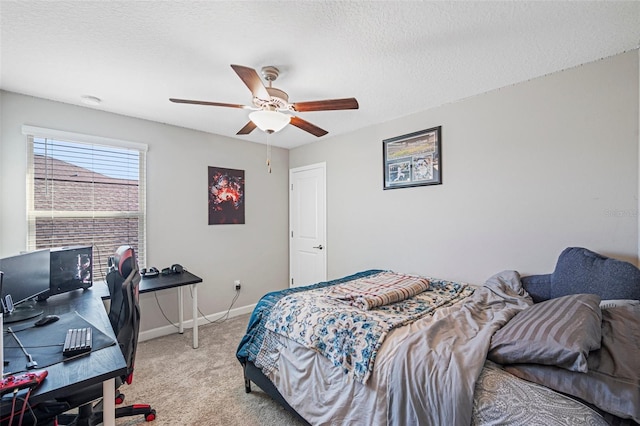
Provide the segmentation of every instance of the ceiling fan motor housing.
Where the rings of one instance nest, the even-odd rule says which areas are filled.
[[[267,108],[271,107],[278,110],[289,110],[288,95],[287,93],[277,88],[273,87],[267,87],[266,89],[270,96],[270,99],[266,100],[255,97],[253,98],[253,102],[256,107],[263,108]]]

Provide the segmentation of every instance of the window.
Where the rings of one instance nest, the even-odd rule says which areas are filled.
[[[23,131],[27,136],[27,215],[28,225],[27,246],[29,250],[80,245],[92,245],[94,254],[94,279],[104,278],[108,259],[121,244],[131,245],[136,252],[139,264],[145,265],[145,230],[146,226],[145,189],[146,185],[145,174],[146,145],[32,127],[24,126]]]

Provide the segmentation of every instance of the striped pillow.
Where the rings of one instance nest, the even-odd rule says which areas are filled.
[[[601,331],[602,315],[599,305],[601,297],[591,294],[579,294],[565,296],[535,304],[517,314],[503,327],[494,334],[488,356],[490,360],[502,364],[513,364],[528,363],[552,365],[578,372],[588,372],[587,359],[589,351],[599,349],[601,344]]]

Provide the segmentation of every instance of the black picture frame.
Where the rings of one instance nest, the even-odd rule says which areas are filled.
[[[442,131],[442,125],[392,138],[383,140],[383,190],[391,189],[442,184],[442,157],[441,153]]]

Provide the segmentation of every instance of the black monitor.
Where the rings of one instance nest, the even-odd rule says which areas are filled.
[[[68,247],[56,248],[50,250],[50,292],[41,296],[41,298],[78,289],[86,289],[92,286],[92,246],[72,246]]]
[[[4,315],[4,322],[8,323],[22,320],[38,316],[43,312],[33,302],[34,298],[48,291],[50,287],[50,251],[46,249],[26,253],[0,259],[0,269],[4,274],[1,292]],[[14,310],[10,310],[12,304]]]

